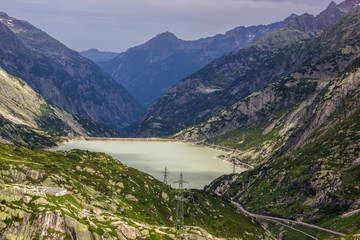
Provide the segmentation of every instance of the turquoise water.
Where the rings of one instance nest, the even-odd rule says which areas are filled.
[[[148,142],[104,141],[91,141],[79,140],[60,146],[54,150],[63,150],[78,149],[87,150],[95,152],[103,152],[109,155],[127,165],[149,174],[162,181],[164,178],[162,174],[166,166],[170,173],[168,179],[168,183],[174,187],[178,187],[174,182],[178,180],[182,171],[185,180],[190,182],[183,187],[201,189],[219,176],[232,173],[232,168],[230,163],[219,160],[215,157],[226,153],[225,152],[185,143],[165,142]]]

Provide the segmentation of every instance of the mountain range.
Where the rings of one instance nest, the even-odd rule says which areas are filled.
[[[219,34],[214,36],[191,41],[181,40],[172,33],[166,32],[158,35],[152,39],[141,45],[131,48],[112,59],[106,62],[99,62],[95,59],[91,57],[101,67],[114,79],[125,87],[135,99],[147,108],[160,96],[180,80],[201,68],[215,59],[227,53],[243,48],[266,34],[282,27],[291,19],[296,15],[292,15],[283,21],[267,25],[263,25],[247,27],[238,27],[223,34]]]
[[[180,81],[158,99],[154,103],[140,119],[137,123],[128,128],[129,135],[141,137],[170,135],[185,128],[198,123],[204,121],[216,113],[257,91],[281,77],[295,71],[308,61],[306,52],[302,52],[298,48],[299,54],[293,54],[291,45],[300,41],[305,41],[320,35],[329,25],[351,10],[343,5],[336,5],[333,1],[330,6],[316,17],[306,14],[292,18],[285,26],[264,36],[246,48],[230,53],[214,61],[195,73]]]
[[[162,136],[187,141],[228,151],[222,158],[242,168],[243,172],[221,176],[202,190],[175,191],[169,186],[104,154],[78,150],[55,152],[33,149],[51,146],[68,136],[99,136],[112,137],[118,134],[113,128],[120,129],[132,123],[144,110],[125,89],[93,63],[26,22],[0,14],[0,239],[271,239],[288,240],[325,239],[359,239],[360,229],[360,0],[346,0],[338,5],[333,2],[317,16],[306,14],[291,17],[280,27],[263,35],[246,47],[228,53],[178,82],[157,100],[137,122],[122,131],[130,136]],[[128,50],[128,54],[145,49],[142,59],[148,58],[148,43],[162,39],[164,49],[157,45],[159,62],[169,49],[165,43],[183,42],[170,33],[164,33],[145,44]],[[180,230],[175,228],[178,203],[182,205],[186,226]],[[89,120],[85,117],[105,123],[111,127]]]
[[[117,129],[121,129],[133,122],[143,113],[144,109],[126,90],[126,89],[117,83],[106,74],[94,63],[68,48],[42,31],[34,27],[30,23],[12,18],[4,13],[0,13],[0,66],[7,72],[12,75],[20,78],[26,82],[36,91],[51,101],[59,107],[73,113],[95,121],[103,123]]]

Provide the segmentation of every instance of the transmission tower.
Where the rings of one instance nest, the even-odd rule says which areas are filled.
[[[232,163],[233,163],[232,167],[233,173],[234,175],[236,173],[235,169],[236,171],[236,166],[235,161],[234,159]]]
[[[164,181],[162,181],[166,184],[168,184],[168,183],[167,179],[170,173],[169,174],[168,170],[166,166],[163,173],[162,171],[162,173],[164,177]]]
[[[177,229],[179,230],[183,228],[184,224],[184,213],[183,209],[184,197],[184,189],[183,184],[188,182],[183,180],[183,175],[184,174],[180,173],[180,180],[175,182],[175,183],[179,183],[177,201],[178,201],[177,205],[175,223],[175,229]]]

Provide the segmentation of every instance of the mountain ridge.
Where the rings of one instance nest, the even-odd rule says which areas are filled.
[[[131,94],[140,102],[147,107],[157,98],[179,80],[196,71],[216,58],[234,50],[239,49],[249,44],[265,34],[281,27],[296,15],[292,15],[282,21],[267,25],[263,25],[247,27],[239,27],[229,31],[224,34],[218,34],[212,37],[208,37],[195,40],[181,40],[172,33],[166,32],[159,34],[143,44],[129,49],[108,62],[99,64],[109,75],[126,87]]]
[[[340,11],[337,5],[334,11],[334,5],[330,4],[328,8],[315,17],[311,15],[306,14],[293,18],[282,28],[264,36],[244,49],[238,50],[219,58],[195,73],[180,81],[159,98],[135,124],[127,129],[131,136],[159,136],[170,135],[185,128],[203,121],[224,108],[231,105],[279,78],[294,71],[304,63],[305,57],[287,59],[291,54],[287,48],[291,49],[291,44],[313,38],[327,28],[330,23],[346,13]]]
[[[331,26],[319,37],[307,42],[291,46],[291,48],[286,50],[296,54],[292,58],[297,59],[304,55],[308,56],[303,66],[296,71],[286,76],[282,77],[276,82],[265,87],[261,90],[254,93],[233,105],[225,109],[208,120],[190,128],[182,131],[175,135],[180,138],[202,140],[219,136],[230,132],[257,122],[282,109],[292,105],[301,100],[300,96],[305,93],[304,97],[309,97],[314,94],[321,96],[321,92],[325,90],[332,79],[336,78],[342,71],[346,71],[359,56],[356,46],[360,42],[357,40],[358,34],[358,29],[355,18],[351,19],[347,18],[346,22],[349,26],[344,26],[342,20]],[[317,102],[314,97],[307,105],[310,107]],[[288,96],[285,100],[282,96]],[[269,130],[264,130],[264,132],[269,132]],[[272,150],[268,147],[267,151]]]
[[[79,52],[80,55],[87,58],[96,63],[109,61],[110,60],[116,57],[119,53],[106,51],[100,51],[97,49],[92,48],[94,49],[90,49],[83,51]]]
[[[25,21],[16,20],[3,13],[0,16],[0,27],[2,40],[0,44],[0,66],[12,75],[19,77],[27,82],[33,89],[52,101],[60,107],[70,112],[111,126],[118,129],[122,128],[126,126],[136,119],[144,110],[128,93],[125,88],[118,84],[107,75],[94,63],[75,52]]]

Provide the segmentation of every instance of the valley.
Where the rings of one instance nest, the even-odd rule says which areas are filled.
[[[103,28],[82,41],[84,46],[93,40],[101,38],[90,50],[77,52],[30,23],[0,12],[0,240],[41,240],[45,239],[76,240],[178,239],[191,240],[309,240],[360,240],[360,0],[332,1],[317,14],[288,14],[284,20],[260,25],[235,27],[224,33],[193,40],[184,40],[168,30],[156,35],[147,33],[147,41],[132,39],[134,46],[125,51],[97,50],[107,41],[122,43],[113,38],[120,29]],[[58,11],[62,20],[74,14],[81,20],[91,16],[91,23],[81,30],[94,29],[102,22],[109,24],[121,11],[104,16],[107,7],[125,3],[116,1],[105,2],[95,10],[96,0],[84,8]],[[157,21],[146,22],[137,15],[134,22],[146,23],[148,31]],[[194,19],[187,22],[195,25],[206,14],[205,10]],[[299,5],[313,7],[320,3],[308,1]],[[194,9],[183,0],[189,17]],[[288,0],[286,4],[299,6],[298,0]],[[216,13],[216,19],[211,28],[222,22]],[[175,17],[170,14],[153,14],[154,18],[162,16]],[[138,2],[134,3],[134,12],[139,13]],[[121,39],[132,38],[124,31]],[[60,24],[76,23],[68,19]],[[176,7],[175,0],[168,9]],[[56,4],[48,2],[43,8]],[[221,0],[213,0],[214,7]],[[230,1],[235,6],[241,1]],[[281,6],[285,1],[275,1]]]

